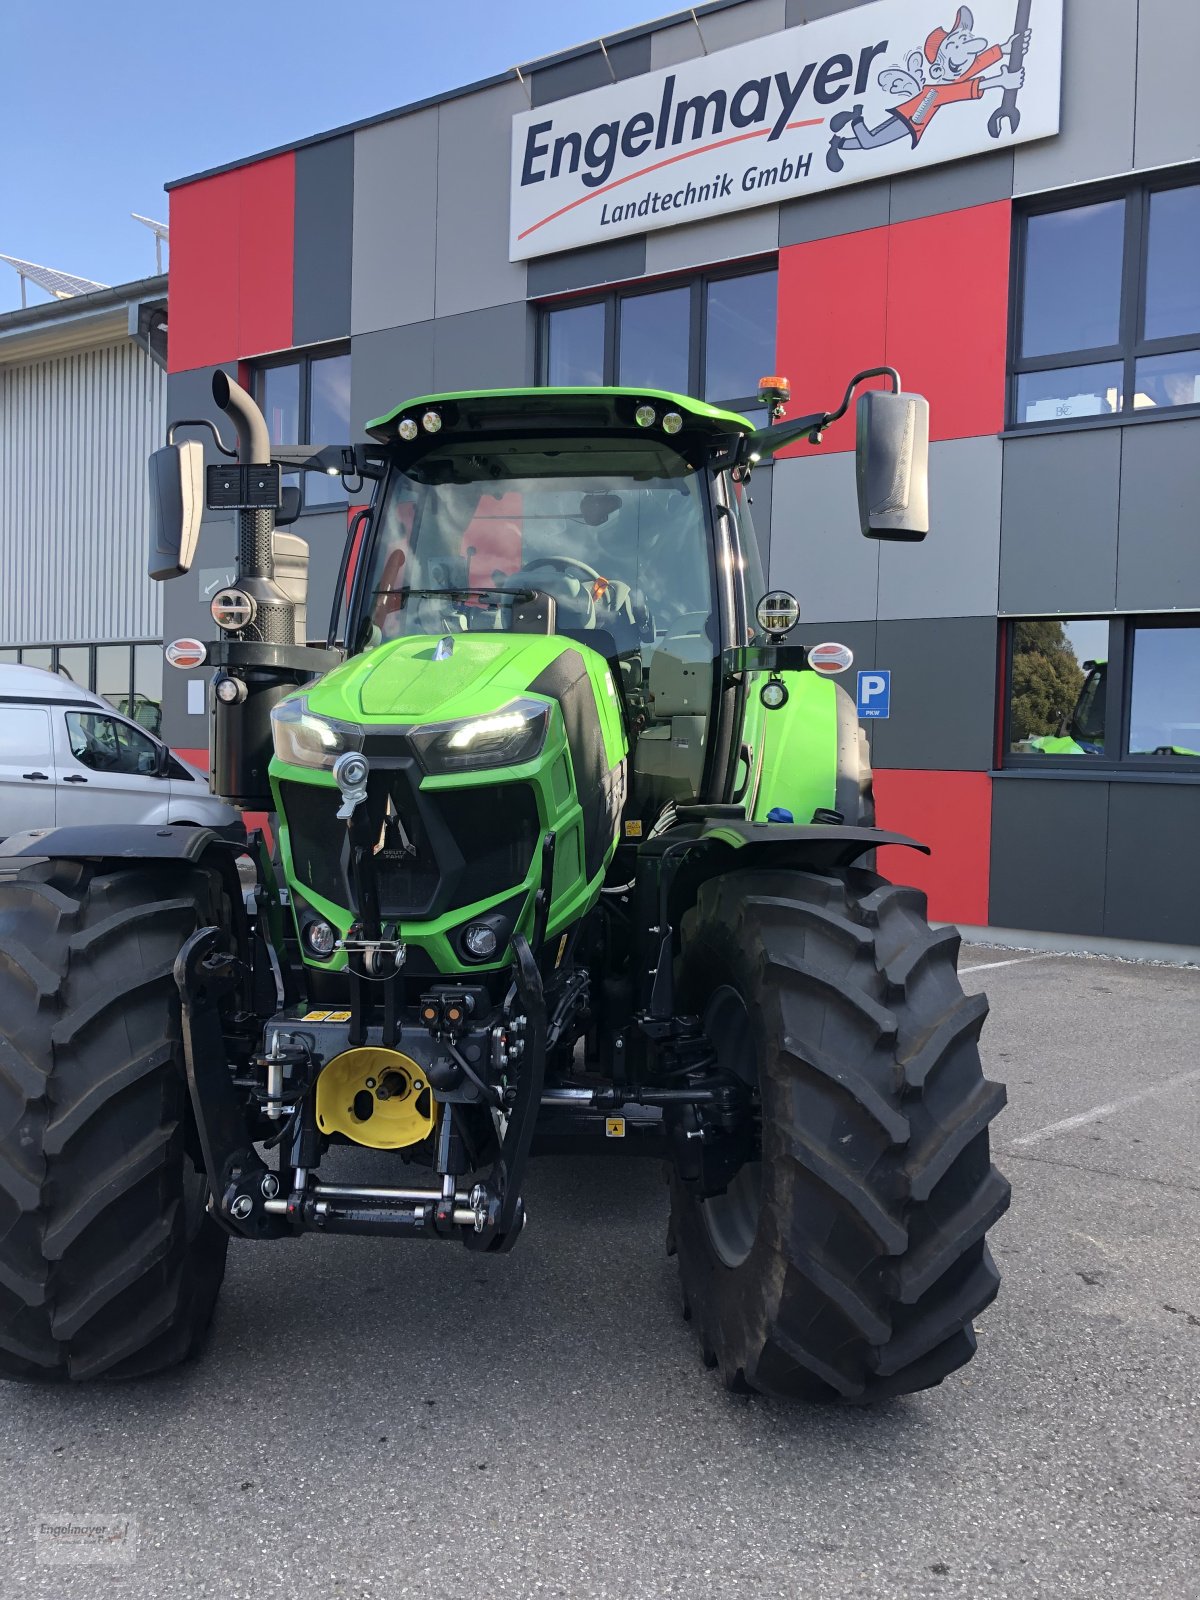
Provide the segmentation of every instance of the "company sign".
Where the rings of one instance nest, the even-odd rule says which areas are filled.
[[[923,168],[1057,133],[1059,129],[1063,0],[983,0],[956,8],[939,0],[880,0],[840,14],[514,116],[511,178],[510,259],[519,260]]]

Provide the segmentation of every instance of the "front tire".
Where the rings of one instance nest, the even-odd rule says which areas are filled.
[[[216,875],[186,864],[108,865],[54,860],[6,863],[0,875],[0,1377],[46,1381],[139,1377],[167,1368],[198,1352],[210,1321],[224,1271],[227,1236],[206,1213],[207,1184],[199,1170],[181,1047],[180,1004],[171,969],[180,948],[197,927],[222,922],[225,907]]]
[[[762,1114],[761,1171],[743,1168],[724,1195],[704,1198],[675,1172],[671,1181],[671,1237],[678,1254],[685,1308],[697,1325],[706,1363],[720,1366],[726,1385],[785,1397],[870,1402],[932,1386],[970,1359],[975,1350],[974,1319],[995,1296],[999,1281],[984,1235],[1009,1204],[1009,1186],[990,1163],[988,1125],[1005,1103],[1004,1088],[983,1079],[977,1041],[987,1008],[984,997],[964,997],[956,973],[958,934],[929,929],[923,895],[860,869],[824,874],[792,870],[743,871],[709,881],[682,922],[681,1006],[705,1017],[721,1066],[757,1085]]]

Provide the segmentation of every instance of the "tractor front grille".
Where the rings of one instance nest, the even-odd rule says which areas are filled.
[[[429,920],[515,887],[526,878],[540,837],[536,794],[528,783],[487,784],[421,792],[421,770],[411,758],[373,764],[367,797],[381,914],[385,918]],[[356,912],[349,876],[349,846],[345,823],[336,816],[340,801],[338,790],[284,779],[280,792],[297,886]]]

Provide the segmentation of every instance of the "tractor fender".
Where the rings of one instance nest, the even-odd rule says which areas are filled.
[[[27,862],[32,859],[99,860],[127,862],[182,861],[218,870],[234,911],[235,921],[244,922],[243,895],[236,864],[236,851],[231,845],[245,842],[245,830],[238,825],[238,838],[233,827],[219,832],[205,827],[140,824],[97,824],[30,830],[9,836],[0,846],[0,875],[12,858]]]
[[[686,847],[686,853],[668,888],[668,911],[670,923],[677,928],[681,915],[694,901],[701,883],[726,872],[765,866],[773,867],[788,866],[819,872],[848,867],[883,845],[911,848],[928,855],[930,847],[907,836],[870,827],[841,824],[800,824],[761,823],[735,818],[715,818],[707,821]]]

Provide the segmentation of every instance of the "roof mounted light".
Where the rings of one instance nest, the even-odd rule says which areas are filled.
[[[680,413],[672,410],[663,416],[663,430],[669,435],[673,435],[679,432],[683,425],[683,419]]]
[[[635,412],[635,420],[638,426],[644,428],[650,427],[655,423],[657,414],[653,406],[646,404],[641,404]]]
[[[399,423],[397,431],[400,438],[405,441],[411,441],[417,437],[419,430],[416,421],[410,417],[404,417]]]
[[[422,426],[425,431],[432,434],[438,432],[442,426],[442,420],[440,414],[433,410],[427,410],[422,417]]]

